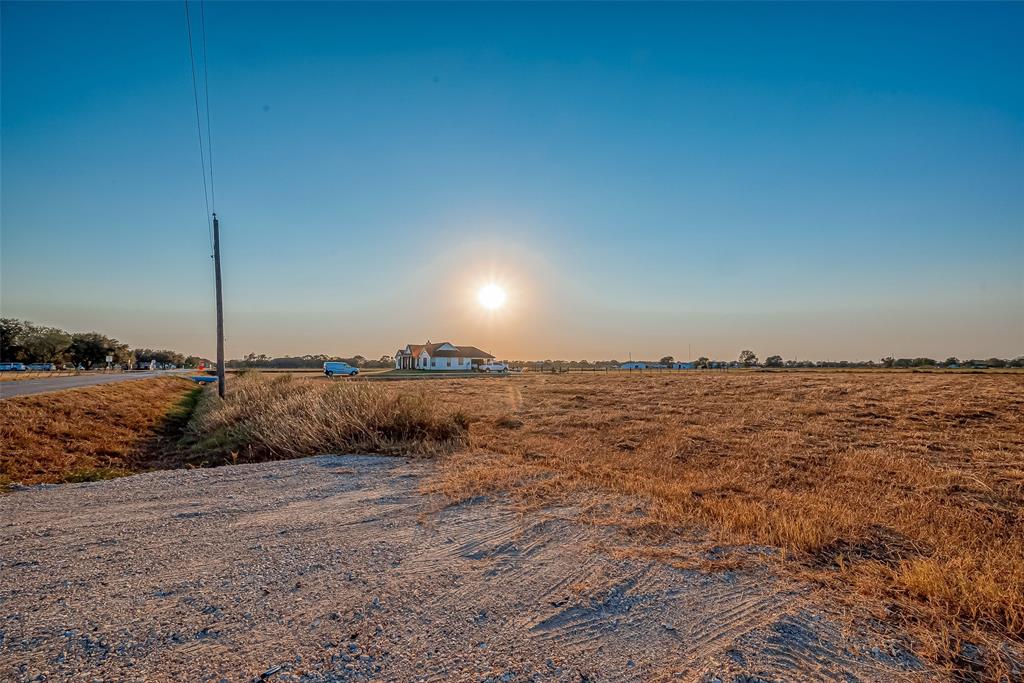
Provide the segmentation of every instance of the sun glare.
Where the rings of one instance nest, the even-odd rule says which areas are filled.
[[[502,307],[506,300],[506,293],[503,288],[495,284],[491,283],[480,288],[477,294],[478,301],[483,308],[490,310],[495,310]]]

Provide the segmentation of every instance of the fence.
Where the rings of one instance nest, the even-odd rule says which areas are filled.
[[[655,367],[639,368],[569,366],[568,364],[545,364],[540,366],[524,366],[527,372],[549,373],[553,374],[568,373],[590,373],[594,374],[603,373],[665,373],[720,372],[739,369],[730,367],[686,368]]]

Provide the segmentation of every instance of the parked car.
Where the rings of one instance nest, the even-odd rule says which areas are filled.
[[[349,376],[357,375],[359,372],[358,368],[352,366],[344,362],[336,361],[334,362],[325,362],[323,365],[324,374],[328,377],[332,377],[336,375]]]
[[[477,370],[480,372],[485,372],[489,373],[494,372],[503,373],[507,373],[509,369],[507,364],[498,362],[489,362],[487,363],[483,363],[477,366]]]
[[[35,363],[27,365],[27,370],[38,371],[54,371],[56,368],[55,364],[51,363]]]
[[[22,363],[0,363],[0,371],[26,371],[26,366]]]

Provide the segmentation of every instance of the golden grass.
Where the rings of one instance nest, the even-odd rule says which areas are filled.
[[[817,581],[831,597],[873,606],[876,615],[902,620],[918,638],[919,649],[962,677],[1009,678],[1024,636],[1024,377],[1017,374],[888,373],[730,373],[530,375],[495,379],[450,378],[434,381],[344,382],[251,373],[231,379],[226,403],[208,388],[188,428],[197,461],[207,463],[337,452],[447,454],[427,488],[453,500],[506,491],[528,505],[568,500],[586,510],[595,522],[628,528],[636,541],[621,552],[644,552],[684,567],[693,561],[671,543],[676,535],[701,536],[710,544],[764,544],[782,550],[776,554],[725,554],[713,564],[724,568],[751,561],[777,561],[777,569]],[[66,481],[111,469],[114,473],[136,469],[163,421],[192,389],[180,378],[164,378],[0,401],[0,482]],[[963,642],[982,646],[983,661],[975,662]]]
[[[1009,676],[1008,662],[1014,655],[998,651],[1006,642],[1018,653],[1024,626],[1024,376],[1002,375],[809,373],[804,372],[610,376],[563,375],[513,378],[501,383],[466,380],[420,383],[438,401],[474,414],[469,447],[447,459],[430,488],[455,500],[502,491],[539,503],[562,498],[585,504],[609,492],[629,502],[621,513],[602,520],[652,533],[658,544],[683,530],[706,530],[711,542],[768,544],[782,550],[780,567],[843,589],[854,588],[884,612],[904,620],[921,639],[920,646],[951,669],[965,666],[959,643],[963,638],[985,646],[988,677]]]
[[[11,398],[0,401],[0,490],[13,482],[31,484],[100,479],[123,475],[149,467],[153,451],[169,424],[187,417],[190,397],[197,391],[196,386],[181,378],[166,377],[148,380],[136,380],[65,391]]]
[[[240,375],[229,382],[226,400],[220,401],[212,390],[205,395],[188,426],[188,433],[196,459],[223,458],[226,454],[231,461],[251,461],[331,453],[407,453],[419,455],[435,455],[465,444],[469,422],[460,412],[443,410],[419,392],[399,392],[377,385],[347,381],[315,382],[299,379],[288,374],[275,375],[253,372]]]

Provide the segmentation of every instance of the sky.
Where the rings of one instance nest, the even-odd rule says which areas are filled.
[[[380,356],[426,339],[474,345],[508,359],[735,358],[742,349],[800,359],[877,359],[883,356],[1006,357],[1024,354],[1024,40],[1024,4],[304,4],[191,2],[203,97],[201,10],[205,13],[214,204],[221,221],[227,354]],[[214,355],[213,271],[183,3],[4,3],[0,55],[0,313],[68,329],[102,331],[132,345]],[[494,312],[480,308],[475,291],[491,281],[507,290],[507,305]]]

